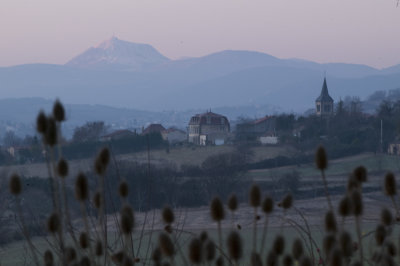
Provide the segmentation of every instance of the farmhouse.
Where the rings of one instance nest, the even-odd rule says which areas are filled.
[[[200,145],[206,145],[211,144],[220,145],[226,143],[229,135],[230,129],[230,125],[228,119],[224,116],[209,111],[202,114],[196,114],[190,119],[188,131],[188,141],[195,144]]]

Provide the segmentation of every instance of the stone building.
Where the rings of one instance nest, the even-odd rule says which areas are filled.
[[[188,141],[195,144],[200,145],[206,145],[211,144],[220,145],[226,143],[229,135],[230,129],[230,125],[228,119],[224,116],[209,111],[209,112],[194,115],[190,120],[188,130]]]
[[[334,101],[333,100],[329,95],[326,81],[325,77],[324,80],[320,96],[316,99],[316,115],[321,116],[329,116],[333,114]]]

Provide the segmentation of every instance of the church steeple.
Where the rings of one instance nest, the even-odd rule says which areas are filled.
[[[324,77],[324,80],[320,96],[316,99],[316,114],[320,116],[332,115],[333,113],[333,100],[329,94],[326,79],[326,77]]]

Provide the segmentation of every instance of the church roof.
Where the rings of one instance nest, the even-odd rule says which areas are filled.
[[[326,78],[324,78],[324,82],[322,88],[320,96],[316,99],[316,101],[323,102],[333,102],[333,100],[330,96],[328,92],[327,84],[326,82]]]

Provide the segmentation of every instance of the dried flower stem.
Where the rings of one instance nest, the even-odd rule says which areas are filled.
[[[328,203],[330,209],[333,213],[333,207],[330,196],[328,189],[328,186],[325,174],[325,172],[322,168],[321,173],[321,174],[324,186],[325,193]]]
[[[17,207],[18,217],[20,218],[21,228],[22,226],[22,231],[28,243],[28,245],[33,257],[35,265],[40,266],[39,261],[36,254],[34,245],[33,244],[30,237],[29,232],[26,227],[23,216],[22,211],[20,200],[18,196],[16,198],[17,203]]]
[[[269,222],[269,217],[270,216],[266,215],[263,231],[261,243],[260,254],[262,257],[264,250],[265,241],[267,237],[268,226]]]
[[[361,223],[360,219],[362,219],[358,216],[355,217],[356,223],[356,228],[358,240],[359,250],[361,264],[363,264],[364,258],[363,253],[362,238],[361,227]]]
[[[253,252],[256,252],[257,248],[257,207],[255,207],[254,210],[254,216],[253,233]]]

